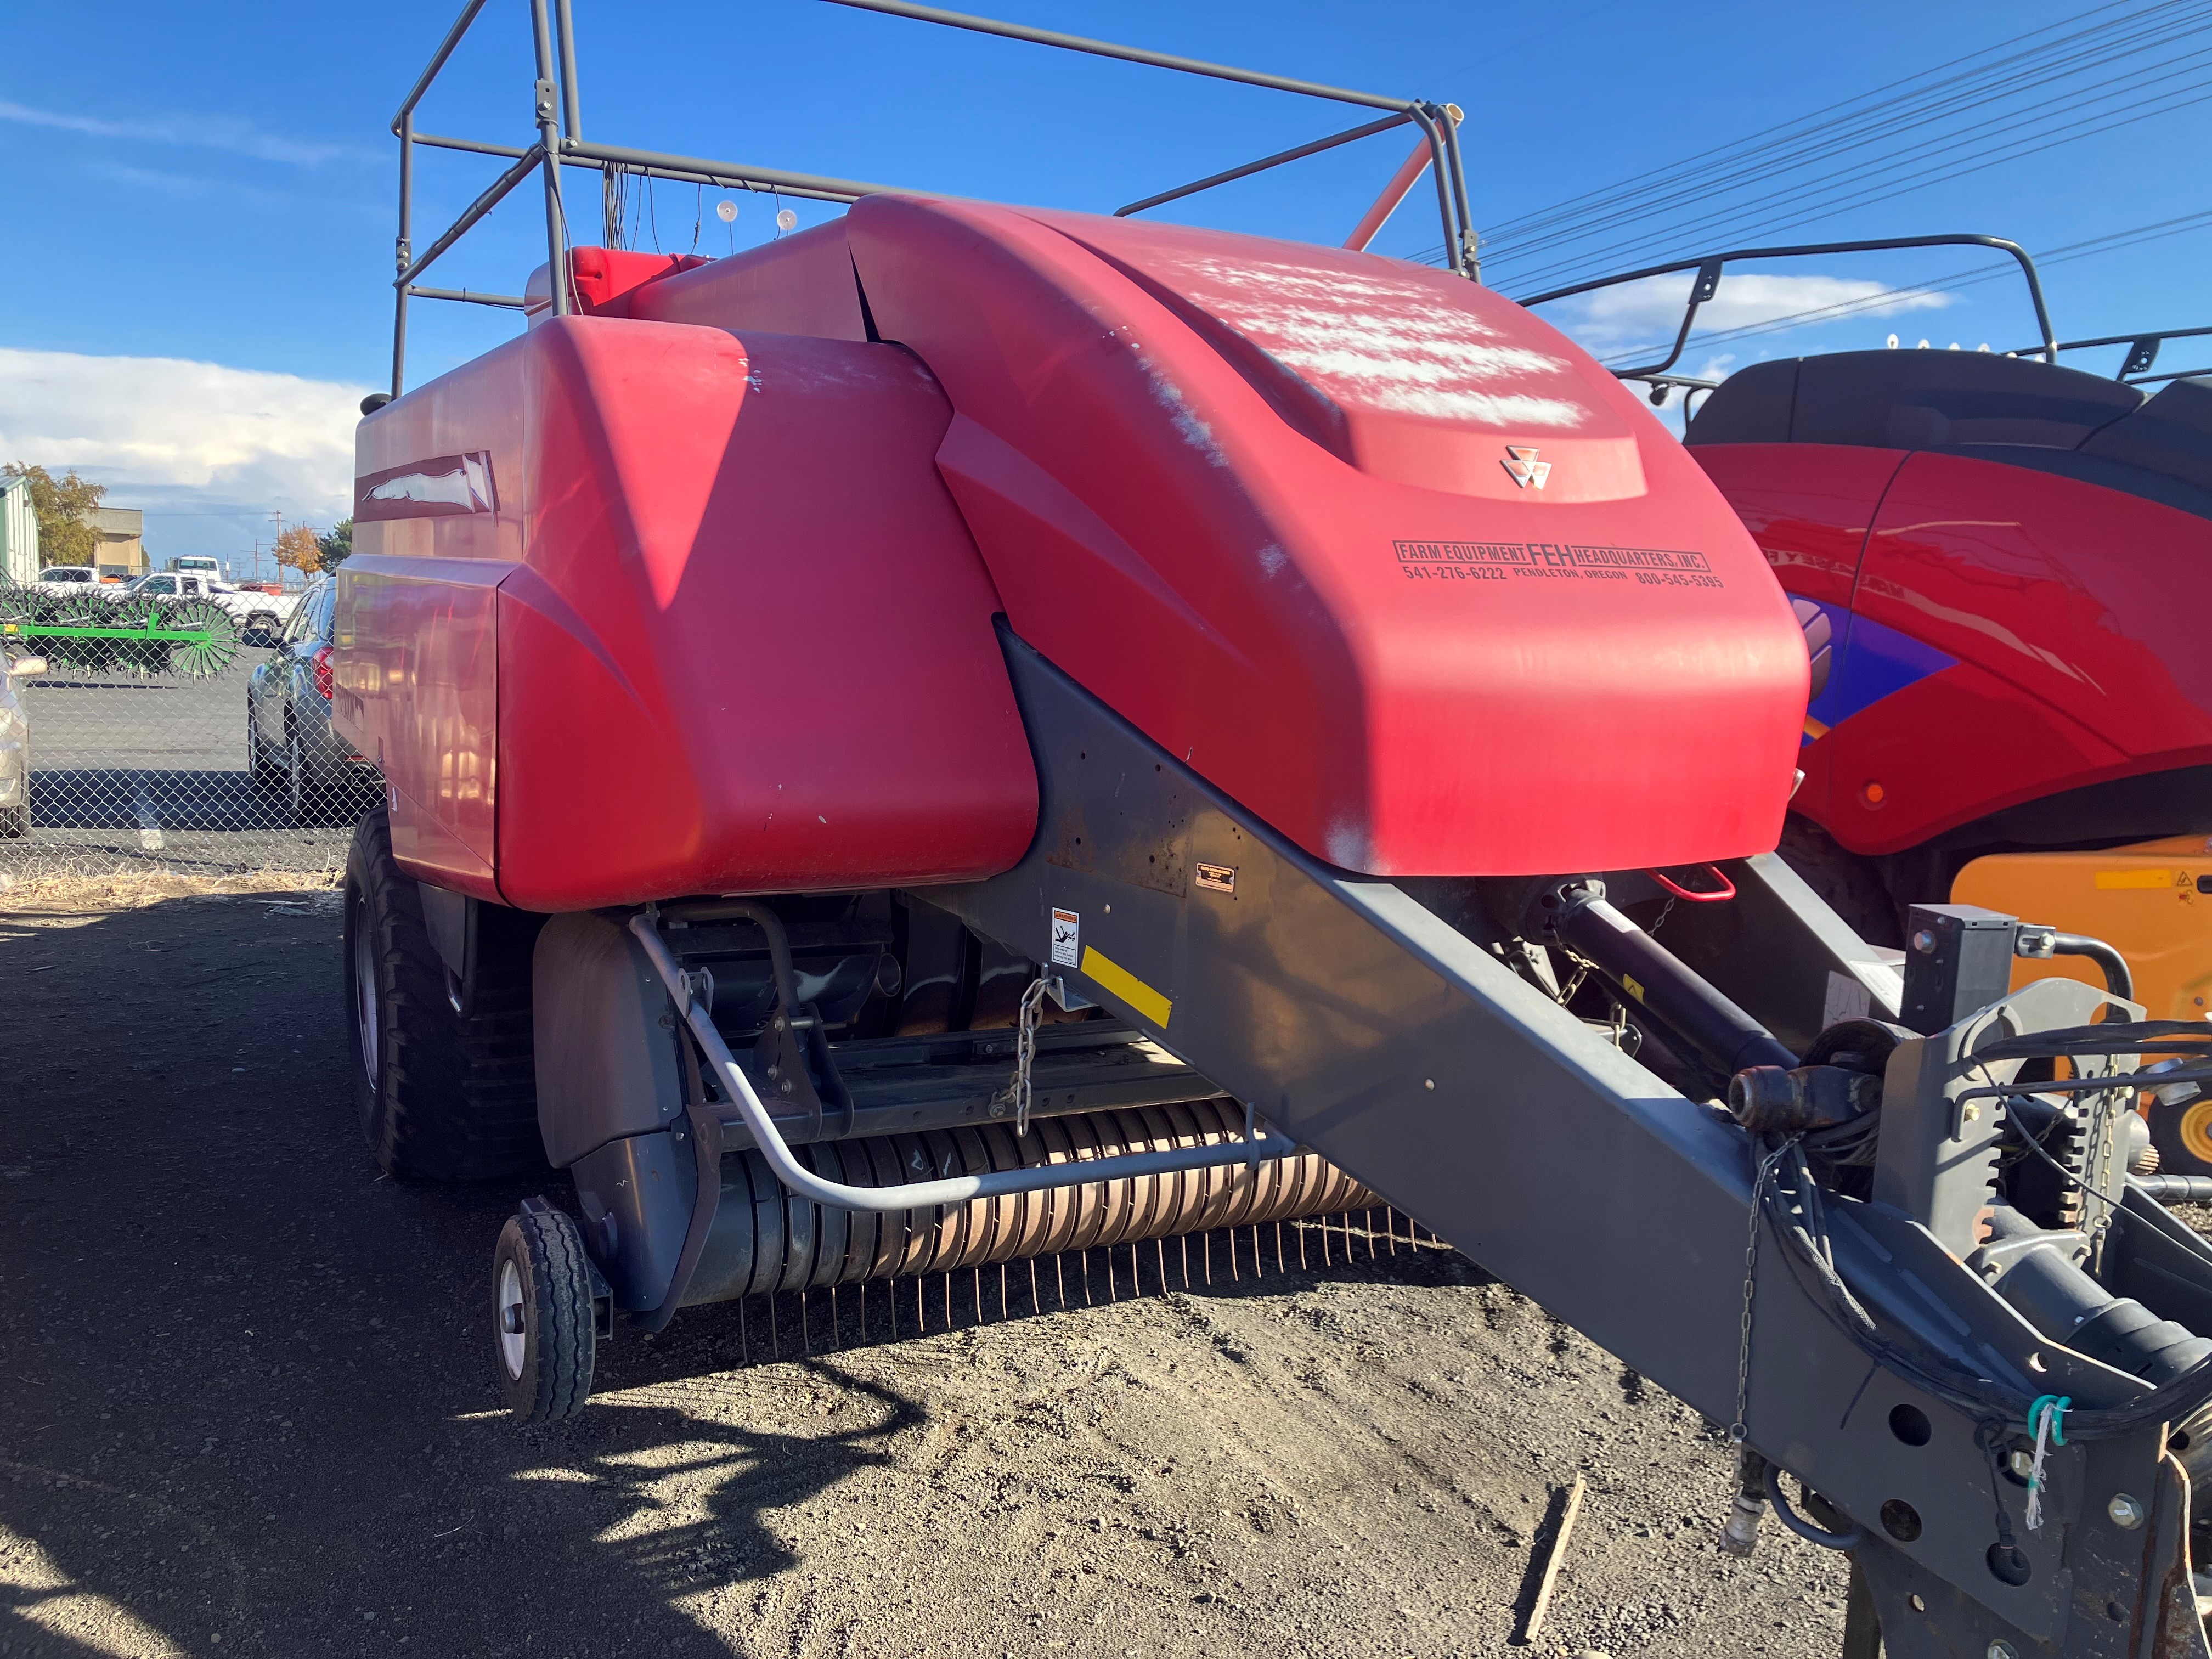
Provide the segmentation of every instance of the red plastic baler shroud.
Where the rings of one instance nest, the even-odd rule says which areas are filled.
[[[1612,378],[1557,332],[1463,278],[1395,260],[1224,234],[881,195],[805,236],[623,289],[612,264],[600,315],[552,320],[364,421],[358,471],[367,481],[481,452],[497,500],[363,507],[342,597],[338,718],[392,781],[396,851],[433,879],[532,908],[562,909],[693,892],[846,888],[972,879],[1009,866],[1034,832],[1036,782],[991,623],[992,614],[1164,748],[1312,854],[1374,875],[1541,873],[1696,863],[1771,848],[1789,795],[1808,678],[1803,636],[1758,550],[1692,460]],[[859,322],[858,290],[884,343],[826,337]],[[1547,469],[1539,489],[1507,464],[1533,448]]]

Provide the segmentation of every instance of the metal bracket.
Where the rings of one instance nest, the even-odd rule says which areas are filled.
[[[801,1164],[779,1131],[750,1082],[703,1010],[693,1004],[684,1008],[685,1023],[765,1160],[786,1189],[832,1208],[888,1212],[968,1202],[971,1200],[1066,1188],[1113,1179],[1173,1173],[1236,1164],[1256,1152],[1265,1158],[1289,1157],[1299,1150],[1297,1141],[1272,1133],[1252,1146],[1241,1142],[1192,1146],[876,1188],[861,1188],[825,1179]],[[683,973],[648,914],[641,911],[629,924],[665,984],[674,996]]]

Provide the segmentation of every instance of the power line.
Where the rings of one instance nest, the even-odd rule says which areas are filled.
[[[2144,101],[2134,88],[2095,101],[2124,108],[2127,112],[2091,125],[2079,110],[2063,106],[2053,111],[2049,121],[2029,131],[2013,131],[1988,146],[1960,150],[1948,136],[1929,141],[1870,173],[1831,175],[1799,188],[1814,189],[1838,179],[1850,180],[1841,189],[1810,200],[1797,196],[1792,209],[1758,220],[1745,216],[1762,204],[1790,199],[1796,191],[1780,191],[1668,228],[1666,234],[1677,239],[1739,240],[1807,223],[1877,200],[1892,199],[2156,118],[2212,99],[2212,75]],[[1617,263],[1649,244],[1642,240],[1629,240],[1518,276],[1516,281],[1547,285],[1583,275],[1593,264]],[[1951,144],[1954,163],[1915,173],[1926,152]]]
[[[1619,186],[1490,228],[1490,240],[1494,248],[1525,252],[1663,211],[1693,187],[1710,196],[1747,181],[1761,183],[1925,126],[1948,122],[1991,103],[2023,100],[2055,83],[2073,81],[2122,59],[2160,49],[2205,27],[2201,5],[2172,17],[2146,21],[2147,14],[2076,31],[2029,51],[2000,58],[1966,75],[1936,82],[1905,96],[1870,104],[1873,93],[1829,107],[1841,115],[1766,131],[1779,135],[1759,143],[1761,135],[1705,153],[1716,160],[1638,175],[1650,183],[1634,189]],[[1765,160],[1784,153],[1790,164],[1777,170]],[[2102,45],[2086,52],[2081,43],[2101,37]],[[1896,112],[1883,121],[1872,119],[1886,109]],[[2085,17],[2116,9],[2107,5]]]
[[[2166,0],[2148,6],[2117,0],[1685,159],[1494,226],[1486,241],[1486,263],[1517,269],[1515,283],[1548,285],[1617,264],[1650,262],[1691,239],[1735,240],[1927,188],[2191,106],[2212,96],[2212,48],[2177,54],[2177,45],[2212,27],[2212,9],[2199,0]],[[1598,248],[1586,245],[1611,231],[1614,238]]]

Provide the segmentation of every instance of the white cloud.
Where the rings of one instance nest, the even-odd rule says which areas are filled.
[[[316,166],[330,161],[375,161],[381,159],[376,152],[358,145],[308,142],[267,132],[236,118],[203,117],[121,120],[44,110],[0,99],[0,121],[97,137],[214,149],[266,161],[297,166]]]
[[[1700,334],[1792,319],[1808,325],[1840,317],[1865,318],[1940,308],[1953,303],[1954,295],[1926,289],[1892,289],[1877,281],[1814,275],[1794,276],[1724,273],[1714,298],[1698,309],[1696,328]],[[1590,349],[1601,352],[1640,343],[1670,340],[1680,325],[1695,274],[1684,272],[1603,289],[1573,302],[1578,309],[1562,321],[1565,330]]]
[[[88,173],[161,198],[198,200],[209,199],[228,200],[257,208],[293,210],[299,205],[301,197],[231,179],[214,179],[118,163],[94,162],[84,167]]]
[[[326,525],[349,511],[358,403],[369,387],[173,358],[97,356],[0,348],[0,459],[71,471],[109,486],[106,505],[168,509],[208,517],[210,531],[225,515],[247,520],[270,509]]]

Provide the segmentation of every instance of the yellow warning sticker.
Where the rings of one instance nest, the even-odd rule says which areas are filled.
[[[1622,980],[1623,986],[1639,1001],[1644,1000],[1645,996],[1644,988],[1638,981],[1631,975],[1624,975]]]
[[[1094,949],[1086,945],[1083,950],[1080,971],[1103,989],[1122,1000],[1155,1026],[1165,1030],[1173,1007],[1170,1000]]]
[[[2130,870],[2101,870],[2095,872],[2094,886],[2099,890],[2156,890],[2174,886],[2174,872],[2166,868],[2146,868]]]

